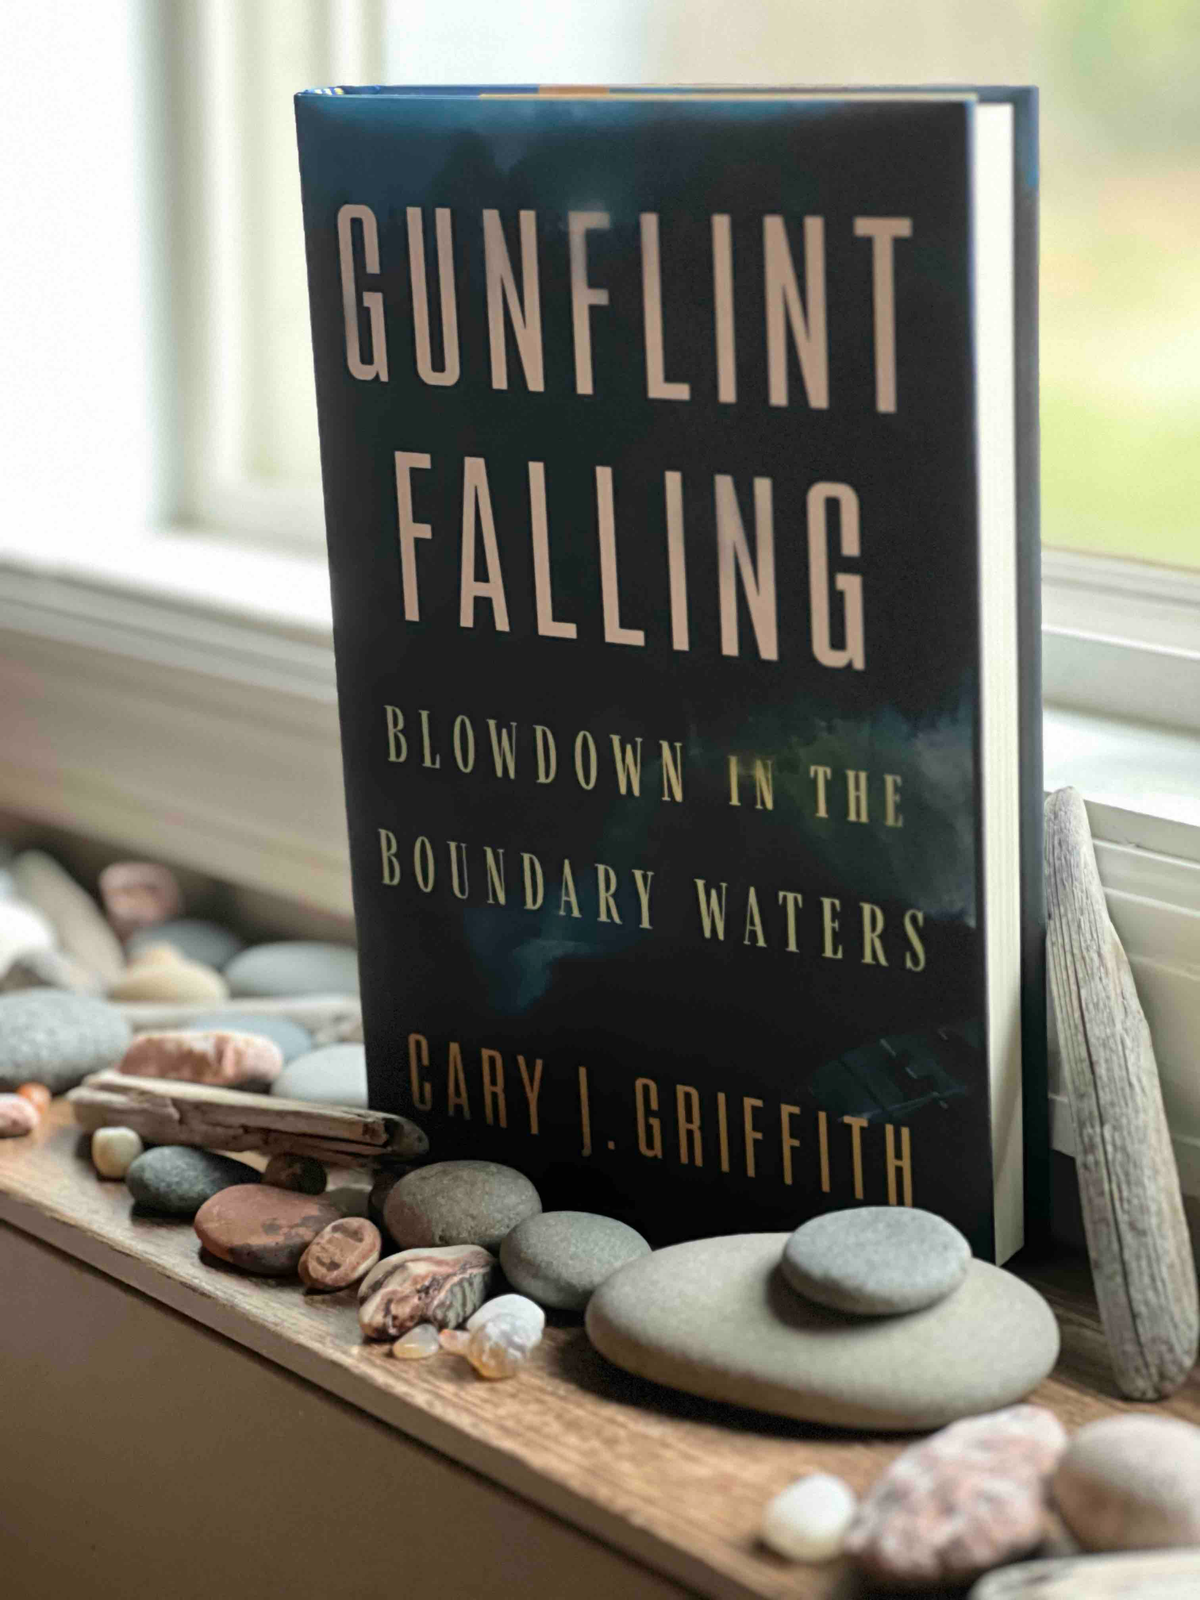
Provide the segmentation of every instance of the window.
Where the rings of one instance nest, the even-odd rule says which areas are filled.
[[[768,0],[733,8],[720,0],[591,0],[586,8],[535,0],[462,0],[442,6],[367,0],[262,0],[252,7],[215,0],[178,11],[169,44],[176,57],[202,67],[187,88],[204,182],[211,337],[189,351],[179,377],[210,398],[183,510],[202,524],[311,537],[319,527],[315,430],[291,100],[294,88],[322,81],[841,82],[1032,81],[1042,86],[1042,298],[1043,535],[1048,547],[1200,568],[1200,123],[1194,113],[1194,86],[1200,67],[1200,9],[1186,0],[1036,0],[990,8],[971,0],[867,0]]]

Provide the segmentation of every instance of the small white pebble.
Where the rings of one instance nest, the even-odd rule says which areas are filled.
[[[393,1356],[400,1359],[413,1360],[425,1359],[438,1353],[441,1348],[438,1332],[430,1323],[420,1323],[411,1329],[395,1342],[392,1347]]]
[[[839,1478],[824,1473],[815,1473],[794,1482],[771,1500],[764,1510],[760,1537],[769,1548],[787,1559],[800,1562],[819,1562],[829,1560],[838,1554],[856,1509],[856,1498],[852,1490]]]
[[[143,1153],[145,1147],[141,1138],[134,1130],[120,1126],[111,1126],[98,1129],[93,1133],[91,1143],[91,1155],[94,1167],[100,1177],[108,1179],[123,1179],[133,1161]]]
[[[531,1327],[535,1325],[540,1336],[545,1326],[545,1314],[542,1308],[530,1298],[516,1293],[508,1293],[496,1297],[484,1303],[464,1324],[469,1334],[496,1315],[514,1316],[526,1319]]]
[[[541,1341],[543,1328],[522,1311],[499,1312],[478,1325],[470,1334],[465,1354],[477,1373],[486,1379],[499,1380],[515,1376]]]

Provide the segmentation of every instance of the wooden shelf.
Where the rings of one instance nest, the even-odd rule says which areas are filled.
[[[297,1283],[252,1278],[202,1259],[189,1224],[133,1216],[125,1185],[97,1180],[65,1103],[57,1102],[33,1136],[0,1142],[0,1220],[170,1308],[526,1500],[671,1581],[646,1591],[719,1597],[830,1600],[854,1591],[841,1567],[796,1567],[777,1560],[757,1544],[756,1532],[764,1501],[806,1470],[835,1472],[861,1491],[907,1442],[812,1429],[678,1395],[619,1372],[591,1350],[578,1320],[565,1319],[550,1329],[530,1369],[515,1381],[488,1385],[455,1358],[403,1364],[360,1339],[353,1290],[331,1297],[307,1296]],[[1070,1427],[1126,1407],[1114,1393],[1085,1261],[1067,1258],[1024,1269],[1059,1313],[1064,1345],[1061,1365],[1033,1398],[1055,1410]],[[1200,1384],[1194,1376],[1165,1409],[1200,1422]]]

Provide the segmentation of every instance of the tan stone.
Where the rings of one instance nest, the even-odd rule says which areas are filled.
[[[1066,1445],[1066,1435],[1056,1416],[1039,1406],[1021,1405],[955,1423],[900,1455],[868,1491],[846,1536],[844,1549],[871,1578],[884,1583],[944,1585],[967,1582],[997,1564],[1028,1554],[1039,1545],[1045,1533],[1046,1481]]]
[[[213,969],[182,956],[172,945],[152,945],[136,957],[108,989],[108,998],[117,1001],[204,1002],[223,1001],[229,997],[228,986],[223,977]]]
[[[189,1032],[145,1033],[131,1042],[116,1070],[128,1076],[179,1080],[234,1088],[268,1085],[277,1078],[283,1066],[282,1052],[274,1042],[262,1036],[224,1031]]]
[[[1053,1497],[1067,1527],[1085,1548],[1100,1551],[1200,1545],[1200,1429],[1180,1418],[1131,1414],[1107,1418],[1088,1424],[1076,1434],[1059,1463],[1052,1484]]]
[[[28,850],[19,855],[12,864],[11,872],[18,895],[38,909],[53,926],[60,949],[107,984],[117,981],[124,966],[124,954],[119,941],[92,896],[51,857],[40,851]]]
[[[40,1082],[27,1082],[18,1086],[15,1092],[30,1102],[41,1116],[52,1102],[52,1096],[48,1087]]]

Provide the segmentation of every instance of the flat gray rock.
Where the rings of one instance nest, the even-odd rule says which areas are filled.
[[[531,1181],[515,1169],[489,1161],[460,1160],[435,1163],[406,1175],[389,1191],[383,1206],[384,1224],[401,1251],[425,1246],[478,1245],[494,1254],[508,1233],[520,1223],[541,1210],[540,1198]]]
[[[221,971],[244,947],[244,941],[226,926],[203,919],[179,918],[165,921],[142,929],[132,935],[127,944],[128,955],[135,957],[154,945],[168,943],[186,957]]]
[[[529,1216],[507,1235],[500,1247],[500,1261],[506,1277],[515,1289],[542,1305],[558,1309],[583,1310],[594,1291],[621,1266],[650,1253],[650,1245],[636,1230],[613,1218],[585,1212],[557,1211]]]
[[[284,1098],[334,1105],[368,1107],[368,1092],[364,1045],[359,1044],[338,1044],[311,1051],[290,1061],[271,1085],[271,1094]]]
[[[359,994],[358,955],[354,947],[316,941],[282,941],[252,947],[237,955],[224,970],[233,995],[261,997],[287,997],[308,994]]]
[[[116,1066],[133,1037],[128,1024],[117,1008],[100,999],[45,987],[0,996],[0,1089],[12,1089],[28,1081],[42,1082],[55,1096],[75,1087],[86,1075]]]
[[[286,1016],[233,1009],[214,1009],[189,1018],[186,1024],[187,1031],[204,1031],[209,1030],[249,1034],[270,1039],[278,1046],[286,1063],[313,1051],[313,1040],[309,1031]]]
[[[165,1145],[150,1149],[133,1161],[125,1175],[125,1182],[137,1205],[160,1214],[191,1219],[207,1200],[227,1187],[260,1182],[259,1172],[246,1163],[205,1150],[184,1146]]]
[[[1054,1314],[1039,1293],[1012,1275],[986,1263],[972,1262],[961,1288],[936,1305],[901,1318],[853,1318],[800,1299],[783,1278],[779,1266],[786,1233],[733,1235],[672,1246],[621,1268],[595,1292],[585,1314],[588,1336],[600,1354],[631,1373],[702,1397],[813,1423],[870,1431],[924,1431],[1022,1400],[1052,1370],[1060,1347]]]
[[[912,1312],[935,1304],[959,1287],[967,1273],[972,1254],[966,1238],[948,1222],[928,1211],[904,1207],[874,1206],[845,1209],[815,1217],[798,1228],[786,1242],[781,1263],[784,1277],[799,1294],[826,1307],[858,1315],[879,1316]]]

